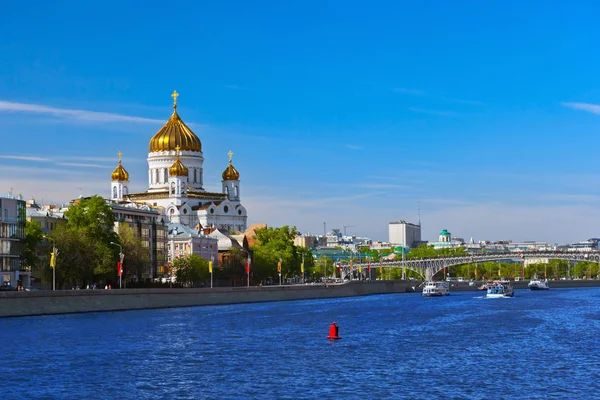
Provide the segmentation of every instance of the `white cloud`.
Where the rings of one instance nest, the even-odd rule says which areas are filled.
[[[44,105],[20,103],[0,100],[0,112],[15,112],[51,115],[57,117],[62,118],[66,117],[80,121],[91,122],[125,122],[155,124],[164,124],[164,120],[153,119],[141,117],[123,115],[111,113],[81,110],[58,108]]]
[[[595,114],[600,114],[600,105],[585,103],[564,102],[560,104],[566,107],[585,111]]]
[[[46,162],[50,161],[49,159],[35,156],[31,156],[13,155],[0,155],[0,159],[9,159],[27,161],[42,162]]]
[[[70,163],[58,162],[60,163],[55,163],[56,165],[63,166],[83,167],[88,168],[99,168],[106,169],[110,168],[109,166],[96,164],[78,163]]]

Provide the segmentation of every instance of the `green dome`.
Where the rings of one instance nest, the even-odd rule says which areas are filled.
[[[452,234],[445,229],[441,231],[439,235],[450,235]]]

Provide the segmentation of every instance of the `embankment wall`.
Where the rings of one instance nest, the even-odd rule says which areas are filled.
[[[413,291],[420,281],[392,281],[350,282],[345,284],[276,286],[187,289],[141,289],[97,290],[44,291],[22,292],[0,292],[0,317],[8,317],[126,310],[149,309],[193,306],[214,305],[259,302],[359,296],[366,295],[392,293],[401,293]]]

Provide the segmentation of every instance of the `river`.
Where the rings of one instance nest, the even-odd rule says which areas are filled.
[[[41,398],[46,399],[156,399],[347,399],[420,398],[513,399],[598,397],[600,393],[600,353],[597,349],[600,326],[600,288],[576,288],[534,292],[517,290],[513,299],[484,299],[480,292],[457,292],[446,298],[422,298],[419,293],[369,296],[337,299],[282,302],[0,319],[2,399]],[[342,340],[327,341],[329,324],[338,322]]]

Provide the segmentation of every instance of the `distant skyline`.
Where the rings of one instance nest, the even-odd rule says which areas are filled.
[[[167,7],[161,2],[104,2],[100,4],[65,1],[4,4],[0,19],[0,193],[12,192],[41,201],[63,203],[81,195],[109,195],[110,176],[121,150],[133,191],[146,191],[148,141],[171,115],[173,89],[179,91],[178,112],[203,143],[205,189],[218,192],[230,149],[241,180],[241,197],[251,223],[266,222],[271,226],[294,225],[302,232],[322,233],[324,220],[328,229],[352,226],[347,232],[387,241],[389,221],[417,222],[419,203],[424,240],[435,241],[443,228],[466,240],[535,240],[564,243],[600,237],[600,87],[598,43],[600,5],[594,2],[538,1],[491,2],[441,1],[405,2],[267,1],[179,2]]]

